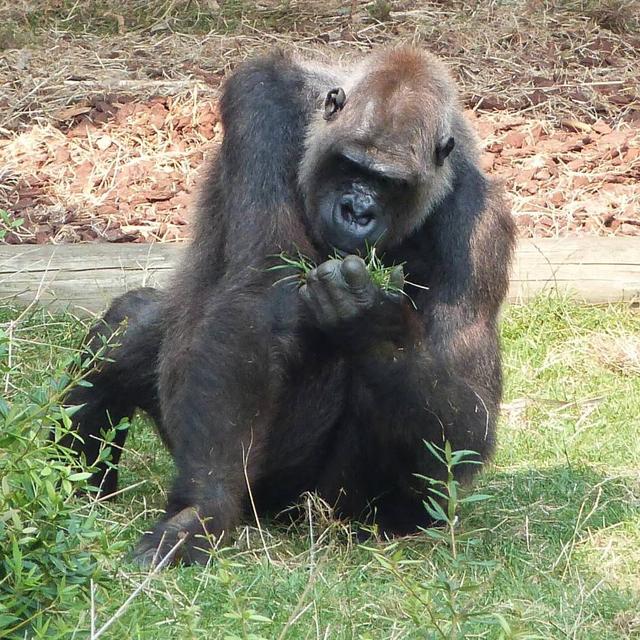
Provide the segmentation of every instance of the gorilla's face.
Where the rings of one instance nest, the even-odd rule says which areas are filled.
[[[412,216],[412,204],[416,189],[412,176],[403,170],[373,162],[362,152],[355,150],[342,150],[329,156],[318,171],[312,193],[307,198],[311,225],[316,239],[341,253],[363,253],[368,245],[382,247],[394,244],[406,232],[407,218]]]

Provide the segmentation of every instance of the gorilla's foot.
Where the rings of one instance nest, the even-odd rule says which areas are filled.
[[[188,565],[193,564],[205,564],[210,556],[211,550],[215,548],[217,539],[207,528],[196,507],[187,507],[168,519],[157,524],[150,533],[144,534],[134,549],[131,556],[132,561],[141,566],[149,567],[162,566],[181,563]]]

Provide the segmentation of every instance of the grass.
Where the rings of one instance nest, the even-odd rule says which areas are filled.
[[[375,246],[368,246],[363,258],[367,270],[373,283],[384,291],[402,294],[404,290],[398,284],[399,280],[398,276],[402,271],[402,264],[398,265],[386,266],[377,254]],[[294,257],[284,253],[274,256],[278,261],[276,265],[269,268],[270,272],[280,270],[288,272],[293,271],[291,275],[284,276],[284,280],[292,280],[297,281],[301,284],[305,284],[308,274],[318,266],[308,257],[298,252]],[[341,260],[340,255],[336,252],[331,258]]]
[[[98,0],[50,0],[43,2],[30,2],[26,0],[4,10],[5,21],[0,30],[6,36],[5,47],[9,48],[25,44],[46,30],[114,35],[138,31],[176,31],[201,34],[213,31],[224,34],[236,32],[249,24],[252,28],[276,33],[295,30],[299,22],[312,21],[315,16],[349,16],[362,7],[375,22],[384,23],[391,20],[393,11],[402,11],[407,4],[380,0],[369,2],[351,2],[347,8],[345,3],[289,0],[255,3],[244,0],[153,0],[149,2],[141,0],[119,0],[106,4]],[[546,2],[546,11],[589,18],[598,25],[613,32],[623,33],[632,32],[638,28],[637,0],[562,0]],[[461,3],[451,0],[439,3],[447,10],[459,8]],[[503,2],[507,11],[513,2]]]
[[[118,618],[115,612],[148,576],[124,560],[121,548],[129,548],[161,510],[173,465],[146,420],[137,418],[122,463],[122,486],[129,488],[113,503],[92,505],[102,537],[94,547],[99,569],[80,590],[33,619],[30,632],[23,627],[11,637],[106,638],[251,638],[412,639],[436,637],[427,611],[446,612],[451,593],[457,594],[456,611],[474,613],[465,633],[443,636],[453,638],[546,638],[596,640],[635,638],[640,634],[640,448],[640,396],[638,311],[627,306],[583,307],[564,300],[541,298],[527,305],[507,308],[502,328],[506,382],[500,442],[495,460],[483,473],[474,493],[489,495],[491,499],[461,504],[456,559],[446,544],[424,534],[389,545],[378,543],[357,544],[346,526],[332,523],[318,501],[307,497],[308,519],[288,529],[266,525],[264,545],[256,528],[244,528],[235,547],[219,551],[208,567],[172,568],[152,577]],[[5,398],[20,404],[60,371],[60,363],[72,354],[85,327],[69,316],[49,316],[39,310],[21,317],[14,311],[1,311],[0,321],[4,334]],[[69,504],[82,516],[84,499],[71,498]],[[509,626],[489,625],[487,615]],[[99,628],[112,619],[102,635]]]
[[[278,32],[285,31],[295,27],[295,19],[291,14],[290,2],[256,4],[245,0],[226,0],[218,3],[207,0],[155,0],[148,2],[141,0],[117,0],[106,5],[98,0],[88,0],[81,2],[73,0],[58,0],[43,2],[26,2],[11,9],[4,9],[6,20],[0,30],[6,39],[0,49],[18,47],[37,39],[44,32],[50,30],[77,34],[89,33],[107,36],[141,31],[160,32],[174,31],[201,34],[213,32],[222,34],[235,33],[247,24],[256,29]],[[298,19],[305,17],[310,20],[316,11],[322,8],[320,3],[296,6]]]

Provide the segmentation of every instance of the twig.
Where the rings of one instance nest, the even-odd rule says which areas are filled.
[[[129,596],[113,615],[97,632],[93,632],[94,621],[92,619],[92,632],[89,640],[96,640],[106,632],[116,620],[122,616],[131,603],[137,596],[149,583],[169,561],[173,556],[175,551],[186,541],[186,537],[178,540],[176,543],[160,561],[156,564],[154,568],[146,577],[143,581]]]
[[[253,513],[266,557],[267,557],[269,564],[273,564],[272,560],[270,556],[264,535],[258,515],[252,492],[247,469],[249,456],[253,442],[253,431],[252,429],[250,442],[245,456],[244,442],[242,446],[243,454],[243,471]]]
[[[65,80],[63,85],[86,90],[97,90],[101,92],[109,90],[130,90],[156,88],[177,92],[187,89],[200,89],[209,94],[217,94],[218,91],[200,82],[192,80],[113,80],[109,81],[99,80]]]

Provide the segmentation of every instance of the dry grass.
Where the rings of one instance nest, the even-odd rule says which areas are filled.
[[[631,590],[640,595],[640,575],[633,569],[640,564],[640,551],[634,541],[637,531],[626,531],[620,527],[612,527],[607,529],[591,532],[579,543],[579,552],[586,561],[590,560],[604,581],[617,587]],[[631,627],[640,632],[640,614],[627,620]]]
[[[61,1],[44,3],[21,2],[0,8],[0,24],[18,24],[23,38],[32,38],[28,46],[5,50],[0,58],[0,206],[27,220],[23,229],[7,237],[12,242],[63,242],[83,240],[174,240],[186,236],[186,211],[197,169],[215,137],[215,101],[221,80],[240,60],[275,45],[318,57],[349,57],[385,43],[416,42],[447,58],[459,81],[464,100],[485,144],[485,168],[504,179],[513,198],[513,207],[523,236],[576,233],[640,235],[639,191],[640,177],[640,75],[636,66],[640,55],[639,2],[631,0],[516,1],[511,3],[446,1],[434,2],[297,1],[259,3],[196,1],[113,2],[106,7],[92,0],[85,3]],[[164,103],[149,114],[153,96],[163,96]],[[141,110],[129,113],[127,103],[133,97]],[[109,105],[106,118],[99,106]]]
[[[586,369],[593,369],[594,364],[618,374],[634,377],[640,374],[640,334],[627,332],[613,331],[596,331],[579,334],[564,343],[561,350],[550,350],[543,365],[544,369],[555,366],[562,362],[578,371]]]
[[[65,242],[103,238],[114,242],[137,238],[145,240],[174,240],[182,237],[187,219],[187,210],[200,166],[212,141],[220,132],[216,108],[212,101],[194,92],[184,92],[176,96],[144,103],[110,101],[97,104],[112,114],[88,106],[83,110],[108,117],[109,121],[98,127],[86,118],[73,125],[75,117],[70,117],[71,129],[66,133],[47,123],[39,124],[0,143],[0,150],[7,158],[7,177],[14,187],[0,191],[0,206],[19,213],[26,219],[25,226],[14,234],[20,240]]]
[[[587,341],[590,350],[601,364],[612,370],[625,375],[640,375],[640,335],[629,334],[617,335],[610,335],[597,333],[589,337]]]
[[[640,126],[624,124],[615,129],[601,119],[589,124],[573,119],[563,119],[558,125],[545,118],[494,111],[473,120],[484,144],[483,164],[486,170],[504,179],[511,196],[512,208],[522,236],[557,236],[578,231],[600,235],[640,235],[640,218],[637,203],[640,196]]]
[[[323,2],[263,2],[259,4],[223,3],[188,2],[158,3],[173,8],[171,13],[145,30],[127,30],[126,21],[114,35],[78,33],[78,24],[100,27],[99,18],[114,21],[118,15],[127,19],[141,9],[139,2],[128,2],[119,15],[116,1],[108,11],[83,16],[81,6],[95,3],[73,3],[67,14],[48,22],[40,16],[44,31],[39,31],[36,46],[6,51],[0,61],[0,84],[4,84],[2,127],[13,128],[22,120],[52,115],[60,107],[104,90],[133,91],[138,97],[185,87],[185,83],[217,85],[222,75],[243,58],[269,46],[294,46],[298,51],[330,56],[347,55],[385,43],[403,41],[417,42],[448,58],[457,74],[470,106],[483,110],[499,108],[542,113],[553,118],[569,117],[592,120],[605,114],[617,122],[638,112],[640,81],[637,69],[640,35],[637,26],[640,1],[609,0],[605,3],[513,1],[512,7],[492,2],[392,2],[389,11],[377,11],[378,2],[327,0]],[[179,27],[201,24],[212,29],[205,33],[183,33]],[[0,9],[0,18],[20,14],[20,7]],[[622,21],[624,16],[625,33],[616,33],[605,27]],[[157,3],[144,3],[147,21],[152,14]],[[23,7],[21,16],[29,16],[28,9]],[[209,16],[208,23],[198,16]]]

